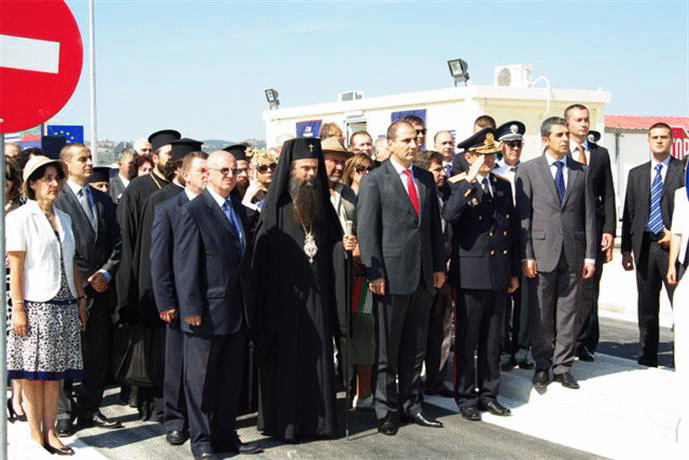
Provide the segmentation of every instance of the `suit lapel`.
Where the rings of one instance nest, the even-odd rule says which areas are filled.
[[[566,204],[569,198],[574,187],[575,181],[577,181],[579,175],[582,171],[580,163],[571,161],[568,158],[567,181],[567,185],[565,189],[565,194],[562,205],[563,209]]]
[[[223,227],[235,238],[237,238],[236,233],[233,227],[227,218],[224,213],[220,208],[215,200],[206,189],[203,193],[203,198],[208,209],[210,214],[213,216],[212,218],[220,222]]]
[[[677,180],[675,176],[682,173],[681,168],[677,167],[680,163],[672,157],[671,158],[668,164],[668,169],[665,180],[663,186],[663,192],[662,197],[669,196],[670,193],[674,193],[674,190],[669,189],[671,186],[674,187],[682,181]]]
[[[62,190],[69,205],[76,210],[75,216],[78,220],[77,224],[80,232],[84,231],[88,233],[86,237],[89,242],[93,236],[94,240],[97,232],[93,227],[90,220],[86,214],[78,198],[74,193],[71,187],[66,182],[63,186]],[[96,227],[98,220],[96,217]]]
[[[395,195],[405,197],[402,199],[405,199],[410,211],[415,214],[415,211],[410,199],[407,191],[402,183],[399,175],[392,164],[390,160],[387,160],[386,164],[386,173],[389,177],[387,178],[386,182],[390,183],[395,190]]]

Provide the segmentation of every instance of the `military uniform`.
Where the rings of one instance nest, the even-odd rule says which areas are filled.
[[[455,397],[463,416],[468,408],[476,415],[478,409],[488,407],[496,402],[499,383],[499,362],[501,321],[511,277],[517,276],[519,268],[518,243],[517,235],[518,229],[510,182],[491,173],[487,177],[478,176],[470,182],[465,173],[453,178],[452,194],[443,211],[443,217],[453,225],[453,244],[450,274],[450,282],[458,289],[456,314],[457,350]],[[478,349],[478,370],[474,364],[474,352]],[[478,389],[475,385],[475,375],[478,371]]]

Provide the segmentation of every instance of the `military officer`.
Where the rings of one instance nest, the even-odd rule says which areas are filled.
[[[495,129],[488,126],[457,145],[464,150],[469,170],[451,178],[452,192],[443,212],[443,217],[453,225],[453,244],[450,274],[450,281],[458,290],[456,315],[457,347],[457,376],[455,384],[455,398],[462,416],[473,421],[481,420],[481,409],[496,415],[509,416],[511,411],[497,401],[499,381],[499,358],[502,314],[507,301],[507,295],[517,289],[519,264],[517,234],[518,230],[510,182],[492,173],[499,148],[495,141]],[[474,351],[478,351],[478,370],[474,364]]]

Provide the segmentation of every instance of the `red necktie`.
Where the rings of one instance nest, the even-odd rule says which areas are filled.
[[[412,178],[412,174],[409,169],[405,169],[404,172],[407,177],[407,186],[409,197],[414,208],[416,212],[417,218],[419,215],[419,201],[416,189]]]

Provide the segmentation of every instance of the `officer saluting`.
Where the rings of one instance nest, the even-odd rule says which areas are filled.
[[[443,217],[453,225],[453,244],[450,274],[450,281],[458,290],[456,315],[457,347],[457,378],[455,384],[455,398],[462,417],[477,421],[481,419],[480,410],[486,410],[496,415],[508,416],[511,412],[497,401],[499,382],[499,363],[501,320],[508,293],[517,290],[519,265],[518,244],[518,227],[510,183],[492,173],[498,148],[495,142],[495,129],[486,127],[457,145],[465,150],[465,156],[470,170],[451,178],[452,193],[443,211]],[[474,365],[474,349],[478,350],[478,370]],[[475,387],[475,373],[478,372],[478,388]]]

